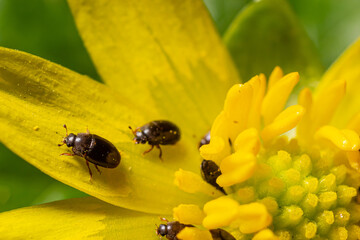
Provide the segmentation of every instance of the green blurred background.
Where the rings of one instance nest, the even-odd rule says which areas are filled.
[[[60,64],[71,69],[101,81],[80,39],[65,0],[0,0],[0,46],[17,49],[31,53]],[[317,48],[323,64],[326,68],[354,41],[360,36],[360,15],[358,11],[360,7],[360,0],[288,0],[291,6]],[[0,212],[26,206],[75,197],[86,196],[82,192],[67,186],[47,176],[17,156],[0,144]],[[223,35],[229,25],[239,12],[243,10],[251,0],[204,0],[220,34]]]

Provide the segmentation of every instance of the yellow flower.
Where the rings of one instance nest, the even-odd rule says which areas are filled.
[[[208,229],[226,228],[233,234],[242,238],[265,239],[287,239],[284,235],[297,239],[310,239],[318,237],[329,239],[356,239],[360,238],[359,217],[360,204],[355,197],[360,184],[359,180],[360,146],[359,133],[360,115],[356,114],[343,129],[336,128],[337,123],[331,123],[338,106],[345,96],[346,81],[327,78],[328,84],[318,87],[315,97],[307,87],[300,92],[298,104],[284,108],[292,90],[299,80],[299,73],[290,73],[284,76],[280,68],[276,67],[270,76],[267,87],[264,75],[256,76],[244,84],[235,84],[228,92],[223,109],[213,123],[210,134],[211,140],[209,144],[201,146],[200,153],[204,159],[211,160],[218,165],[219,169],[204,170],[204,175],[217,171],[222,172],[212,184],[215,188],[209,189],[199,178],[191,177],[191,173],[181,169],[175,173],[175,184],[187,192],[201,192],[215,198],[200,206],[206,215],[197,214],[199,218],[191,219],[194,211],[188,211],[188,208],[196,208],[193,204],[174,209],[174,218],[180,222],[196,225],[202,221],[202,226]],[[360,41],[337,62],[343,66],[353,57],[354,50],[359,51]],[[285,133],[297,126],[297,133],[289,139]],[[219,196],[219,188],[225,190],[225,196]],[[337,71],[337,64],[329,72]],[[360,104],[354,108],[360,110]]]
[[[105,85],[45,60],[19,51],[0,48],[0,117],[1,141],[18,155],[47,174],[94,197],[61,201],[7,212],[0,214],[0,234],[2,238],[20,238],[79,239],[88,238],[131,239],[158,238],[154,232],[155,225],[160,223],[159,216],[177,220],[184,224],[194,224],[179,233],[180,239],[212,239],[209,229],[224,228],[238,239],[270,239],[300,237],[311,238],[317,236],[337,239],[358,238],[360,230],[356,224],[360,219],[358,204],[353,198],[359,185],[358,161],[359,157],[359,114],[351,118],[359,109],[359,98],[356,94],[356,80],[359,76],[359,43],[353,46],[324,76],[314,98],[308,88],[300,92],[298,105],[290,106],[283,110],[294,87],[299,80],[299,73],[290,73],[284,76],[280,68],[276,68],[269,78],[267,90],[265,77],[262,73],[243,85],[232,61],[223,46],[201,1],[156,1],[149,5],[147,1],[120,1],[109,3],[105,1],[69,1],[69,3],[79,30]],[[67,149],[57,147],[63,136],[63,123],[68,125],[70,132],[85,132],[86,128],[112,142],[119,150],[122,157],[120,166],[115,169],[102,169],[101,176],[95,172],[91,182],[83,158],[60,156]],[[128,126],[138,126],[155,119],[167,119],[177,124],[182,132],[182,139],[177,145],[165,147],[162,163],[155,154],[140,155],[146,148],[133,144]],[[216,180],[227,195],[202,180],[198,174],[200,158],[197,147],[201,136],[209,130],[212,121],[210,144],[201,147],[201,156],[218,164],[222,173]],[[295,127],[299,130],[294,140],[288,141],[280,135]],[[237,33],[235,27],[230,29],[225,41],[230,48]],[[315,70],[311,66],[302,71],[310,76]],[[269,1],[264,1],[261,6],[271,5]],[[346,81],[348,95],[344,94]]]

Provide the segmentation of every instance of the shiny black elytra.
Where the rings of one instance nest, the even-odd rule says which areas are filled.
[[[219,185],[217,184],[216,180],[221,174],[220,168],[219,167],[214,161],[208,160],[203,160],[200,167],[201,171],[202,178],[208,183],[210,184],[223,193],[226,194],[226,193],[223,188]]]
[[[85,158],[91,179],[93,175],[89,166],[89,162],[94,164],[99,173],[101,173],[98,167],[99,166],[106,168],[114,168],[118,166],[120,162],[121,158],[120,154],[116,148],[112,143],[105,139],[99,136],[94,134],[90,134],[87,129],[87,133],[79,133],[76,135],[72,133],[68,134],[68,131],[66,125],[62,126],[66,129],[66,135],[63,139],[62,143],[57,146],[61,146],[65,144],[69,147],[73,147],[72,148],[73,153],[63,153],[60,155],[72,156],[76,155]]]
[[[212,236],[213,240],[236,240],[236,238],[231,235],[231,234],[224,230],[219,228],[215,229],[210,230],[210,232]]]
[[[177,221],[170,222],[169,223],[167,219],[163,218],[160,219],[167,222],[167,224],[160,224],[158,228],[157,226],[156,233],[157,235],[166,236],[167,239],[170,240],[179,240],[176,236],[178,233],[186,227],[194,227],[193,225],[187,224],[183,224]]]
[[[174,144],[180,140],[180,129],[173,123],[169,121],[163,120],[157,120],[148,123],[140,127],[139,127],[134,130],[129,126],[132,131],[134,135],[134,142],[137,144],[141,143],[142,144],[148,143],[151,147],[150,149],[146,150],[143,154],[150,152],[155,146],[160,150],[159,158],[162,159],[162,151],[159,145],[170,145]]]

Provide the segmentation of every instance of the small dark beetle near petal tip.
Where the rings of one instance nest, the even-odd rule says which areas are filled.
[[[200,167],[201,171],[202,178],[208,183],[210,184],[223,193],[226,194],[226,193],[223,188],[216,183],[216,179],[221,175],[221,172],[219,166],[214,162],[210,160],[203,160]]]
[[[169,240],[179,240],[176,235],[186,227],[194,227],[193,225],[189,224],[184,224],[177,221],[175,221],[169,222],[167,219],[163,218],[159,218],[163,221],[165,221],[168,223],[164,224],[159,224],[161,225],[157,226],[156,233],[159,236],[164,236]],[[215,229],[213,229],[209,230],[214,240],[236,240],[231,234],[224,230],[219,228]]]
[[[94,134],[90,134],[87,129],[87,133],[79,133],[76,135],[72,133],[68,134],[68,131],[66,125],[62,126],[66,129],[66,135],[63,139],[62,143],[57,146],[61,146],[65,144],[69,147],[73,147],[72,148],[73,153],[64,153],[60,155],[72,156],[76,155],[85,158],[87,166],[89,170],[90,177],[92,178],[92,174],[91,170],[89,166],[89,162],[94,164],[99,173],[101,173],[98,167],[99,166],[106,168],[115,168],[119,165],[121,158],[120,154],[116,148],[112,143],[105,139],[99,136]]]
[[[169,121],[163,120],[157,120],[148,123],[144,125],[133,130],[129,125],[129,127],[132,131],[134,135],[134,142],[137,144],[141,143],[142,144],[148,143],[152,147],[143,153],[144,154],[150,152],[155,146],[160,150],[159,158],[162,159],[162,151],[159,145],[170,145],[174,144],[180,140],[181,133],[179,128],[173,123]]]
[[[157,227],[156,232],[157,235],[166,236],[167,239],[170,240],[179,240],[176,236],[178,233],[186,227],[194,227],[193,225],[187,224],[183,224],[177,221],[168,222],[168,220],[164,218],[162,218],[160,219],[167,222],[167,224],[161,224]]]
[[[231,235],[231,234],[224,230],[219,228],[215,229],[210,230],[210,232],[212,236],[213,240],[236,240],[236,238]]]
[[[210,143],[210,131],[208,131],[206,135],[202,138],[198,146],[199,149],[201,146],[202,146]]]

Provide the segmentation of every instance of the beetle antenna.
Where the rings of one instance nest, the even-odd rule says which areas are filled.
[[[156,234],[159,235],[158,226],[159,225],[155,224],[156,228],[155,231],[156,229]]]
[[[128,126],[130,130],[131,130],[134,135],[136,134],[136,128],[134,131],[131,126]]]
[[[66,124],[63,125],[63,126],[66,130],[66,136],[68,136],[68,130]]]

